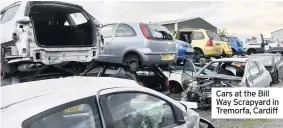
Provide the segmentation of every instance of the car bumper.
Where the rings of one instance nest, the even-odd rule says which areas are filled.
[[[93,60],[93,59],[97,59],[98,55],[98,48],[94,47],[89,47],[91,48],[86,47],[84,48],[45,48],[33,50],[31,55],[33,59],[34,62],[40,62],[46,65],[50,65],[57,64],[64,62],[72,61],[79,62],[89,62]]]
[[[207,47],[203,49],[204,55],[205,56],[207,57],[212,56],[220,56],[222,53],[222,49],[220,48],[221,49],[216,49],[212,47]]]
[[[227,55],[232,55],[233,54],[232,49],[224,49],[224,53]]]
[[[170,94],[170,90],[169,89],[165,89],[167,90],[157,91],[165,95],[169,95]]]
[[[150,65],[159,64],[163,65],[161,64],[169,64],[174,62],[177,58],[177,52],[169,52],[165,53],[157,52],[151,52],[149,53],[144,53],[143,57],[144,61],[143,59],[145,65]],[[161,55],[165,55],[163,54],[171,54],[173,56],[172,59],[168,60],[163,60],[161,59]]]

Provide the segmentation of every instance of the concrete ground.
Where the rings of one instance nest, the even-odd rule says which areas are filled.
[[[241,119],[212,119],[211,116],[211,110],[196,110],[200,115],[200,116],[205,118],[211,121],[216,127],[217,128],[283,128],[283,118],[282,120],[278,119]],[[177,100],[180,100],[180,94],[170,94],[170,98],[171,97]],[[279,87],[279,88],[283,87],[283,83],[280,83],[273,86],[274,87]]]

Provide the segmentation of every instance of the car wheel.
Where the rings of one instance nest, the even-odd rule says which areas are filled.
[[[256,52],[257,51],[253,49],[249,49],[247,52],[248,55],[255,54]]]
[[[176,82],[174,80],[173,82],[169,82],[170,87],[169,91],[170,89],[170,93],[172,93],[176,94],[181,92],[182,90],[181,86]]]
[[[140,59],[139,56],[134,54],[129,54],[131,55],[127,55],[124,60],[123,64],[129,66],[131,71],[137,71],[138,70],[140,66],[139,61],[140,63]]]

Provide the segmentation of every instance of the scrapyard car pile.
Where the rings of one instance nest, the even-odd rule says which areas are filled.
[[[272,79],[269,73],[266,69],[261,63],[245,58],[223,58],[214,60],[207,64],[194,75],[191,73],[197,71],[191,66],[187,67],[188,71],[186,71],[186,63],[184,70],[185,75],[193,76],[189,83],[187,83],[187,88],[182,94],[182,100],[190,101],[194,102],[198,102],[199,108],[205,108],[211,106],[211,89],[215,87],[267,87],[271,85]],[[189,63],[191,61],[185,61]],[[190,76],[186,78],[191,78]]]

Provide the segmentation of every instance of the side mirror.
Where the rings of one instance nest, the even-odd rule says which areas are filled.
[[[30,20],[31,19],[27,17],[23,17],[23,18],[17,21],[17,23],[22,24],[27,24],[31,22]]]
[[[207,120],[203,118],[200,118],[200,125],[199,123],[200,128],[216,128],[212,123]]]

